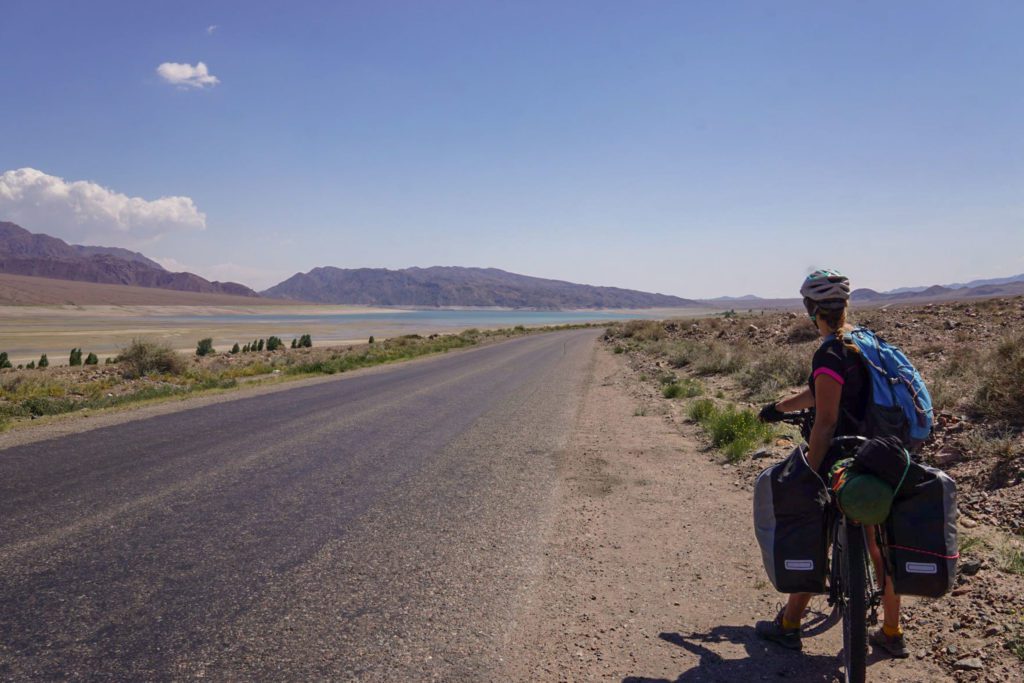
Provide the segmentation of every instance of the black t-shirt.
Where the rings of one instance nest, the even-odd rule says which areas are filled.
[[[832,339],[821,344],[812,359],[812,370],[809,380],[810,389],[813,395],[815,388],[815,380],[822,373],[842,384],[839,420],[835,432],[835,436],[861,435],[869,398],[869,379],[863,360],[857,352],[850,349],[837,339]]]

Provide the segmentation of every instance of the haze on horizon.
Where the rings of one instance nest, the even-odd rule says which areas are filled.
[[[793,296],[800,277],[813,265],[839,266],[860,286],[881,290],[1024,273],[1024,91],[1018,85],[1024,67],[1023,4],[1013,2],[687,3],[542,2],[358,3],[85,3],[42,1],[5,3],[0,39],[17,66],[0,71],[0,87],[9,97],[0,117],[0,218],[76,243],[131,247],[175,269],[263,288],[315,267],[479,266],[582,283],[623,287],[692,298],[730,295]]]

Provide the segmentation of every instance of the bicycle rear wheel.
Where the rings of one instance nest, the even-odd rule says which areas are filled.
[[[838,563],[841,577],[840,596],[842,610],[845,677],[846,683],[864,683],[866,676],[866,658],[867,646],[866,617],[868,606],[865,541],[863,528],[844,518],[840,521],[841,555]]]

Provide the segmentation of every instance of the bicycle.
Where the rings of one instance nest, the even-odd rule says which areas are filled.
[[[846,683],[864,683],[866,675],[867,624],[878,625],[877,611],[883,594],[870,564],[865,527],[844,515],[837,502],[835,494],[826,481],[822,480],[823,487],[828,490],[830,504],[826,507],[828,536],[831,552],[826,582],[827,600],[832,612],[818,626],[818,633],[828,629],[841,617],[843,624],[843,657]],[[836,461],[853,456],[867,439],[859,436],[840,436],[832,439],[829,453],[825,459],[826,472]],[[784,413],[774,421],[798,426],[805,441],[809,440],[814,411],[810,409],[792,413]],[[885,547],[882,538],[877,538],[880,548]],[[876,527],[876,534],[882,534],[881,527]]]

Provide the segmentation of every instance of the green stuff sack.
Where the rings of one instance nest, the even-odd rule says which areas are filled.
[[[883,523],[889,516],[894,495],[893,488],[881,479],[871,474],[846,469],[836,490],[840,507],[846,516],[862,524],[874,525]]]

